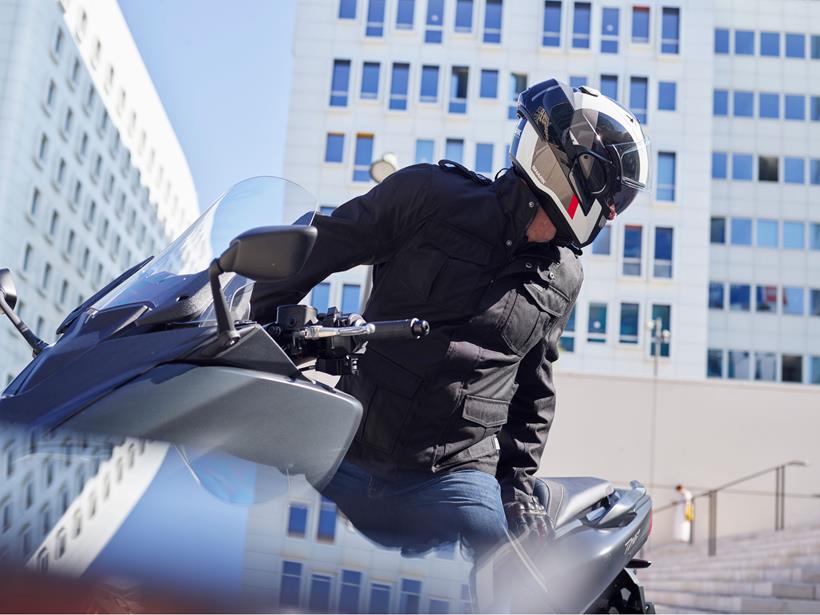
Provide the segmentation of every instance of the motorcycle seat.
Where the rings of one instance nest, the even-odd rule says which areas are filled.
[[[563,477],[561,478],[537,478],[533,494],[539,499],[546,510],[554,528],[559,527],[599,501],[615,491],[610,481],[592,477]]]

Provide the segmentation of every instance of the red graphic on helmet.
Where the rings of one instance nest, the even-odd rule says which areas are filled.
[[[579,203],[577,196],[573,194],[568,208],[568,214],[570,219],[574,219],[575,214]]]

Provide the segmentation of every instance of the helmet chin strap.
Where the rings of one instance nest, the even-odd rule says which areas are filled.
[[[512,169],[516,176],[526,182],[534,196],[535,196],[541,208],[556,228],[556,234],[552,242],[556,245],[568,247],[578,254],[581,254],[581,249],[576,245],[573,237],[569,236],[562,232],[564,221],[555,219],[559,216],[558,211],[560,204],[556,204],[550,196],[537,189],[532,183],[531,179],[524,173],[520,171],[516,165],[512,165]]]

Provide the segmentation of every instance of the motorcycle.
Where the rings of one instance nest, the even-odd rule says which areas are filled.
[[[286,283],[305,263],[318,234],[311,222],[316,210],[316,200],[300,187],[280,178],[258,177],[242,181],[227,192],[162,253],[131,268],[71,312],[57,329],[58,339],[50,345],[36,336],[14,312],[16,292],[10,270],[0,270],[0,308],[32,348],[34,358],[0,395],[0,419],[46,433],[59,429],[162,441],[193,449],[214,450],[276,469],[289,476],[301,475],[319,491],[332,478],[352,441],[363,413],[359,401],[305,374],[308,367],[331,375],[357,374],[357,349],[369,339],[423,339],[431,325],[418,318],[384,322],[366,322],[362,316],[300,305],[280,306],[274,323],[251,320],[251,299],[255,281]],[[535,491],[547,511],[548,536],[526,534],[510,539],[474,563],[474,600],[479,611],[549,612],[654,612],[632,570],[650,565],[636,556],[651,531],[651,501],[644,487],[634,481],[628,489],[618,489],[598,478],[541,478]],[[293,210],[308,212],[288,227],[270,224]]]

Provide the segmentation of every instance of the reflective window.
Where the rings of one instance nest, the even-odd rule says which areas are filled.
[[[820,289],[810,289],[810,297],[809,316],[820,316]]]
[[[820,250],[820,223],[811,223],[809,227],[809,248],[812,250]]]
[[[649,36],[650,8],[647,6],[632,6],[632,18],[631,39],[633,43],[649,43]]]
[[[714,31],[714,54],[729,54],[729,30],[720,28],[716,28]]]
[[[810,379],[810,384],[820,384],[820,356],[811,356]]]
[[[712,179],[726,179],[728,171],[728,154],[724,152],[712,152]]]
[[[602,94],[614,100],[618,100],[618,75],[601,75],[600,90]]]
[[[642,241],[642,226],[626,225],[624,228],[623,269],[623,275],[632,276],[641,276]]]
[[[603,303],[590,303],[588,317],[588,332],[587,341],[594,343],[605,343],[606,339],[607,321],[607,304]]]
[[[713,116],[728,116],[728,90],[719,90],[717,89],[713,91]]]
[[[620,9],[612,7],[603,7],[602,12],[601,39],[600,49],[602,53],[618,53],[619,25],[619,19]]]
[[[676,167],[676,154],[671,152],[658,152],[657,188],[656,195],[657,200],[666,201],[675,201]]]
[[[619,336],[619,342],[629,344],[637,344],[639,331],[639,304],[635,303],[621,303],[620,331]]]
[[[760,32],[760,55],[763,56],[780,57],[780,33],[776,32]]]
[[[784,314],[803,316],[805,312],[804,305],[804,289],[801,287],[783,287],[782,300],[782,309]]]
[[[497,98],[498,92],[498,71],[491,69],[482,69],[480,75],[480,87],[479,96],[482,98],[488,98],[493,99]]]
[[[730,284],[729,293],[729,307],[731,311],[750,311],[751,295],[751,287],[747,284]]]
[[[425,33],[425,43],[442,43],[444,0],[427,0],[426,28]]]
[[[327,575],[315,574],[311,574],[311,580],[310,593],[308,603],[308,611],[314,613],[327,613],[330,609],[331,577]]]
[[[735,32],[735,46],[734,53],[737,55],[754,55],[755,51],[755,34],[753,31],[737,30]]]
[[[784,180],[786,183],[799,184],[805,184],[805,161],[803,158],[789,157],[788,156],[784,158]]]
[[[492,173],[493,169],[493,143],[476,143],[475,170],[481,173]]]
[[[429,605],[428,612],[432,614],[445,614],[449,613],[449,601],[440,599],[431,598],[429,601]]]
[[[519,93],[527,88],[527,75],[515,73],[511,73],[509,80],[509,94],[508,119],[512,120],[517,119],[517,101]]]
[[[333,542],[335,538],[337,515],[336,504],[322,495],[318,521],[317,540],[327,542]]]
[[[707,349],[707,377],[712,378],[723,378],[723,351],[719,349]]]
[[[282,575],[280,589],[279,603],[280,607],[299,607],[300,599],[300,591],[302,568],[302,564],[298,562],[288,561],[283,561],[282,566]]]
[[[676,82],[666,82],[662,81],[658,83],[658,109],[673,111],[676,109]]]
[[[778,242],[779,226],[778,221],[767,219],[758,219],[756,223],[757,225],[757,246],[762,247],[778,248]]]
[[[376,62],[363,62],[362,78],[360,96],[363,99],[374,99],[378,98],[380,69],[380,64]]]
[[[740,181],[748,181],[752,180],[753,172],[753,158],[751,154],[742,154],[736,153],[732,155],[732,179]]]
[[[758,180],[761,181],[777,182],[779,177],[779,159],[775,156],[758,156]]]
[[[820,96],[810,96],[810,107],[809,112],[811,121],[820,121]]]
[[[360,285],[356,284],[344,284],[342,290],[342,296],[341,307],[342,313],[348,314],[351,313],[358,313],[360,310]]]
[[[562,351],[570,352],[574,352],[575,330],[575,316],[576,312],[575,305],[573,305],[562,335],[559,341],[559,346]]]
[[[809,168],[810,175],[809,179],[811,184],[816,185],[820,185],[820,160],[811,158]]]
[[[409,71],[409,64],[403,63],[394,63],[392,69],[389,108],[393,110],[407,110]]]
[[[786,57],[791,58],[805,58],[805,35],[798,33],[785,33],[785,43]]]
[[[635,115],[639,122],[643,124],[647,123],[647,117],[648,79],[645,77],[630,77],[630,92],[629,105],[630,109]]]
[[[785,119],[798,120],[805,120],[805,96],[801,95],[786,94],[784,97],[784,113]]]
[[[572,76],[572,74],[569,78],[569,83],[570,87],[574,88],[578,88],[582,86],[587,85],[588,81],[587,76]]]
[[[750,372],[749,351],[744,351],[728,350],[728,379],[750,379]]]
[[[344,138],[344,134],[336,133],[328,133],[326,139],[326,145],[325,162],[342,162],[343,158]]]
[[[449,107],[448,108],[450,113],[455,113],[462,114],[466,113],[467,107],[468,75],[468,67],[462,67],[454,66],[452,68]]]
[[[590,32],[591,4],[588,2],[574,2],[573,26],[572,47],[577,48],[590,48]]]
[[[396,27],[398,29],[412,29],[414,24],[415,0],[398,0],[397,6]]]
[[[770,118],[779,119],[780,115],[780,105],[779,107],[780,98],[779,94],[773,93],[759,93],[759,116],[762,118]]]
[[[654,266],[653,276],[663,278],[671,278],[673,270],[672,258],[673,248],[673,228],[667,227],[657,227],[655,230],[655,243]]]
[[[330,106],[340,106],[345,107],[348,103],[348,95],[350,76],[350,66],[351,64],[349,60],[334,60],[330,99]]]
[[[421,585],[420,581],[408,579],[402,579],[401,584],[401,588],[399,610],[400,613],[418,613],[420,605]]]
[[[391,612],[391,586],[386,584],[372,583],[370,587],[369,613],[387,613]]]
[[[473,0],[456,0],[455,24],[454,28],[455,32],[471,32],[473,19]]]
[[[811,59],[820,59],[820,35],[811,35]]]
[[[340,0],[339,5],[339,10],[338,17],[341,19],[355,19],[356,15],[356,6],[357,0]]]
[[[502,0],[487,0],[485,6],[484,24],[483,43],[489,43],[496,44],[501,42],[502,14],[503,13]]]
[[[416,141],[416,150],[415,163],[432,163],[434,158],[434,140],[420,139]]]
[[[289,509],[288,530],[288,535],[293,536],[304,537],[306,533],[308,507],[303,504],[291,504]]]
[[[611,225],[605,225],[600,231],[594,240],[591,246],[593,254],[600,255],[609,255],[611,252]]]
[[[420,95],[420,102],[437,102],[438,96],[439,66],[426,65],[422,67],[422,73]]]
[[[342,570],[341,585],[339,596],[339,612],[344,613],[358,613],[359,609],[360,595],[362,576],[360,572],[348,570]]]
[[[793,221],[783,221],[783,247],[787,249],[796,249],[800,250],[804,249],[804,240],[805,230],[804,223]]]
[[[754,95],[752,92],[744,91],[734,91],[733,96],[733,115],[736,117],[753,117],[754,113]]]
[[[756,312],[766,312],[777,313],[778,291],[777,286],[767,285],[756,285]]]
[[[355,161],[353,175],[353,181],[366,182],[370,180],[369,170],[373,160],[373,135],[363,134],[358,134],[356,140]]]
[[[775,353],[764,352],[766,353],[757,352],[755,355],[755,379],[763,381],[777,381],[777,358]]]
[[[311,296],[311,304],[321,313],[326,313],[329,306],[329,300],[330,284],[325,282],[318,284],[313,288]]]
[[[731,218],[731,243],[734,245],[742,245],[746,246],[752,244],[752,220],[748,218]]]
[[[661,320],[661,331],[671,331],[671,306],[662,304],[653,304],[652,309],[652,321]],[[660,357],[669,357],[671,341],[661,341],[660,346]],[[654,337],[650,345],[650,355],[655,356],[656,350]]]
[[[543,30],[542,45],[549,47],[560,47],[561,18],[561,2],[553,0],[545,0],[544,5]]]
[[[464,143],[463,139],[447,139],[445,145],[445,159],[454,161],[463,164],[464,156]]]
[[[724,299],[725,285],[720,282],[709,282],[708,301],[708,307],[712,309],[724,310]]]
[[[671,7],[663,7],[662,14],[661,53],[666,54],[675,54],[679,53],[680,9]]]
[[[385,4],[385,0],[369,0],[365,35],[371,37],[379,37],[383,36],[384,32]]]
[[[781,371],[781,378],[782,382],[802,383],[803,379],[803,357],[799,355],[782,354]]]

